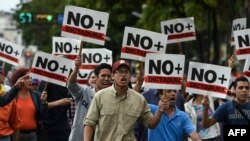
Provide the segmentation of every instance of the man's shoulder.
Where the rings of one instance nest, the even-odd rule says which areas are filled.
[[[129,88],[128,92],[131,94],[132,94],[133,97],[137,97],[137,98],[145,100],[144,96],[136,91],[132,89]]]
[[[113,91],[112,87],[110,86],[111,87],[104,88],[100,90],[95,93],[95,96],[99,96],[101,94],[107,94]],[[93,90],[93,89],[92,88],[92,90]]]

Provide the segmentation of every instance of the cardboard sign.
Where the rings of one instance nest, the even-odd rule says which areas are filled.
[[[250,29],[243,29],[245,30],[240,30],[234,31],[234,35],[235,43],[236,51],[237,59],[240,60],[249,58],[250,52]]]
[[[146,53],[150,53],[155,52],[164,53],[166,52],[167,44],[167,40],[166,35],[154,32],[141,29],[134,28],[130,27],[125,27],[125,28],[122,47],[121,52],[121,58],[128,59],[136,60],[144,62],[145,60]]]
[[[74,60],[79,54],[81,43],[81,41],[79,40],[74,39],[70,38],[60,37],[53,37],[53,41],[52,41],[53,43],[52,54],[58,56],[58,55],[61,56],[65,56],[63,57],[67,58],[71,60]]]
[[[191,62],[190,61],[189,66],[187,81],[186,88],[186,92],[204,95],[206,94],[214,97],[223,98],[225,99],[227,95],[227,92],[231,76],[231,68],[229,67],[220,66],[216,65],[201,63]]]
[[[78,77],[77,75],[77,80],[78,84],[82,85],[86,85],[87,84],[87,80],[89,73],[95,69],[96,67],[102,63],[106,63],[112,66],[113,59],[112,58],[112,51],[109,50],[104,48],[90,48],[86,49],[83,49],[82,60],[82,64],[79,70]]]
[[[91,71],[94,71],[89,69],[88,70],[86,69],[80,69],[77,76],[77,83],[82,86],[84,85],[88,85],[88,78],[90,74]]]
[[[234,46],[235,45],[234,38],[234,31],[246,29],[247,25],[247,23],[246,18],[241,18],[233,20],[232,28],[231,39],[231,46]]]
[[[82,64],[80,68],[81,69],[89,69],[93,70],[96,66],[102,63],[106,63],[112,65],[112,51],[108,50],[104,48],[100,49],[101,48],[88,48],[90,49],[85,49],[83,50],[82,59]]]
[[[250,60],[248,59],[246,59],[243,71],[243,75],[250,81]]]
[[[149,53],[146,55],[145,66],[145,75],[144,79],[145,83],[145,87],[149,88],[162,89],[181,89],[181,81],[183,77],[184,69],[185,56],[183,55],[167,54],[163,54]]]
[[[109,14],[105,12],[102,12],[89,9],[80,7],[67,5],[68,6],[65,6],[64,14],[63,23],[61,31],[61,35],[64,36],[73,38],[92,43],[100,45],[104,45],[106,36],[106,32],[108,23]]]
[[[19,65],[19,61],[20,61],[23,49],[24,48],[11,42],[4,39],[0,38],[0,60],[7,63],[11,64],[15,66],[18,66]]]
[[[168,35],[168,44],[174,43],[187,41],[196,40],[196,35],[194,22],[194,18],[192,17],[188,18],[181,18],[172,20],[162,21],[161,24],[161,32],[164,34]]]
[[[54,56],[54,55],[42,52],[41,53],[40,51],[36,53],[33,61],[31,69],[31,74],[30,72],[31,77],[38,78],[41,80],[42,80],[56,84],[63,86],[66,86],[67,79],[71,70],[72,64],[72,60],[69,60],[65,58],[61,57]]]

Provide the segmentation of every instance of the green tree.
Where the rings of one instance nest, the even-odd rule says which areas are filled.
[[[195,41],[180,43],[168,45],[168,53],[177,53],[181,52],[185,53],[187,59],[191,59],[198,58],[199,61],[209,63],[220,64],[222,60],[220,50],[222,44],[226,44],[229,51],[228,52],[229,56],[232,52],[232,48],[230,46],[230,41],[232,20],[241,17],[245,17],[249,20],[250,11],[249,8],[249,0],[244,0],[240,1],[234,0],[164,0],[161,1],[149,0],[144,1],[140,0],[135,1],[131,0],[114,1],[106,0],[64,0],[66,1],[58,0],[49,1],[51,0],[34,0],[31,2],[23,5],[21,9],[17,11],[16,16],[21,12],[44,13],[63,13],[66,4],[73,5],[110,13],[107,32],[107,36],[111,39],[107,40],[104,47],[112,51],[115,56],[113,57],[119,57],[121,50],[123,35],[125,26],[130,26],[153,31],[160,32],[160,22],[163,21],[177,18],[194,17],[195,21],[196,34],[197,34]],[[23,30],[23,37],[26,45],[35,44],[39,46],[39,49],[47,52],[51,52],[51,42],[52,36],[60,36],[61,32],[61,26],[57,24],[39,24],[21,25],[18,26]],[[95,44],[85,43],[85,47],[89,48],[96,47],[101,47]],[[138,18],[132,15],[133,12],[141,13],[142,16]]]

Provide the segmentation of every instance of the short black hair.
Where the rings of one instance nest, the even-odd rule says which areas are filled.
[[[112,68],[111,65],[110,65],[106,63],[102,63],[96,67],[94,71],[96,76],[99,77],[99,75],[102,69],[107,69],[111,71],[109,72],[112,72]]]
[[[236,88],[238,82],[243,81],[244,82],[248,82],[249,83],[248,79],[246,77],[242,76],[241,76],[237,78],[236,78],[234,82],[234,88]]]

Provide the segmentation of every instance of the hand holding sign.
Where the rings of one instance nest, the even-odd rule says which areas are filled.
[[[81,58],[81,56],[77,56],[75,59],[75,69],[78,70],[80,69],[78,68],[80,68],[82,63]]]
[[[47,101],[47,96],[48,96],[46,91],[43,91],[40,98],[42,102],[42,103],[46,103]]]
[[[234,65],[235,61],[234,54],[232,55],[231,56],[228,61],[228,67],[231,67],[231,69]]]

